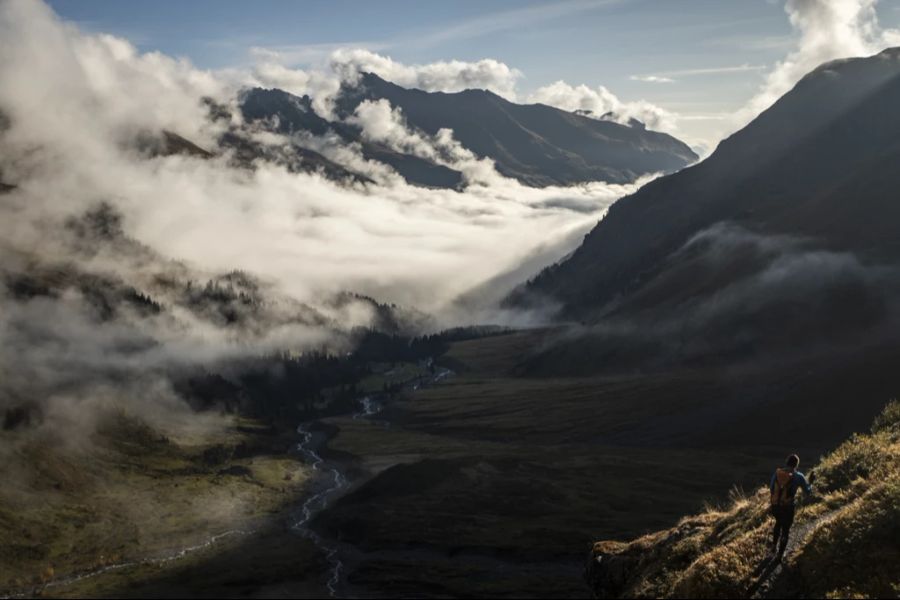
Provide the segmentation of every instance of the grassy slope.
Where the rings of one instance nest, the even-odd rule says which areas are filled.
[[[250,531],[269,526],[273,516],[296,502],[305,485],[309,469],[285,453],[284,441],[249,421],[236,422],[222,431],[177,443],[161,436],[138,421],[117,414],[105,420],[89,442],[74,446],[55,444],[33,432],[4,432],[3,486],[0,490],[0,590],[34,589],[44,583],[111,564],[165,556],[182,548],[198,544],[219,533],[236,529]],[[60,595],[97,595],[113,586],[161,576],[163,570],[153,565],[91,578],[75,585],[49,588],[45,592]],[[220,545],[226,547],[248,539],[240,534]]]
[[[816,464],[816,496],[798,510],[791,546],[781,567],[765,563],[766,546],[772,523],[767,514],[767,491],[764,487],[751,496],[735,495],[729,507],[711,508],[702,514],[682,519],[674,528],[647,535],[629,543],[597,542],[587,574],[597,594],[604,597],[669,597],[740,598],[755,594],[772,597],[897,597],[900,593],[900,459],[900,402],[890,403],[867,435],[855,435]]]

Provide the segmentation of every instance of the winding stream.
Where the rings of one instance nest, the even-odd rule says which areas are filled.
[[[299,520],[293,524],[292,528],[311,540],[324,552],[331,567],[329,578],[326,585],[331,597],[335,597],[343,568],[343,564],[338,555],[338,547],[328,542],[319,534],[309,527],[309,523],[316,514],[327,508],[329,499],[349,487],[349,482],[345,475],[334,465],[328,464],[317,451],[326,442],[324,434],[310,430],[311,422],[302,424],[296,429],[303,439],[296,448],[312,467],[314,471],[324,475],[325,483],[301,505]],[[353,414],[353,419],[365,418],[381,412],[381,404],[366,396],[360,400],[363,409]]]
[[[314,517],[329,506],[329,502],[350,486],[349,481],[336,464],[329,463],[318,453],[327,441],[325,434],[310,430],[311,421],[298,426],[297,431],[302,438],[296,449],[320,476],[323,483],[318,484],[318,489],[301,506],[299,519],[291,528],[313,541],[324,552],[331,568],[326,586],[331,597],[337,597],[337,591],[345,565],[339,555],[339,545],[323,538],[308,525]],[[370,395],[359,399],[361,409],[352,415],[353,420],[367,419],[379,414],[384,408],[383,402]],[[435,383],[451,375],[453,371],[439,367],[431,376],[416,378],[402,386],[413,391]],[[384,422],[383,426],[388,427],[390,423]]]
[[[42,591],[46,589],[73,584],[91,578],[123,569],[150,565],[157,566],[162,566],[181,559],[198,552],[209,548],[226,538],[236,536],[246,536],[255,532],[251,529],[235,529],[216,534],[197,544],[180,548],[159,556],[115,563],[92,570],[82,572],[48,581],[27,591],[21,591],[8,595],[0,596],[4,598],[23,598],[37,596],[36,590]]]

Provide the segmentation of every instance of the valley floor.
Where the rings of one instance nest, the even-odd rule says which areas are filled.
[[[454,344],[440,362],[456,373],[436,384],[403,393],[387,402],[383,412],[366,418],[330,417],[315,425],[330,438],[320,454],[353,482],[348,492],[314,517],[311,527],[337,549],[343,567],[337,588],[339,597],[583,597],[590,594],[582,579],[583,557],[597,539],[628,539],[671,526],[708,503],[725,499],[733,486],[755,491],[789,451],[813,460],[852,431],[864,429],[897,382],[882,376],[897,355],[887,352],[834,363],[817,362],[752,369],[699,369],[581,378],[523,378],[512,375],[524,348],[543,343],[551,329],[491,336]],[[12,487],[3,491],[0,525],[4,530],[2,585],[4,590],[58,596],[312,597],[324,595],[332,563],[310,540],[290,530],[292,515],[311,491],[310,467],[288,452],[297,435],[263,431],[248,422],[232,428],[225,439],[191,447],[144,435],[125,422],[105,434],[105,451],[77,458],[26,444],[18,447],[36,466],[37,478],[22,484],[46,499],[32,505]],[[232,529],[241,531],[176,561],[143,562],[62,586],[60,577],[139,558],[163,557]],[[848,389],[854,389],[853,404],[842,400]],[[220,456],[215,448],[233,449]]]
[[[698,369],[589,378],[533,379],[510,376],[522,347],[532,347],[554,332],[534,331],[457,343],[443,360],[459,373],[441,384],[409,394],[390,405],[383,417],[387,424],[337,418],[328,421],[338,430],[328,448],[353,462],[368,479],[321,514],[313,524],[323,534],[344,544],[347,572],[343,593],[358,596],[584,597],[586,591],[581,576],[584,555],[595,539],[625,539],[669,526],[708,503],[725,499],[733,487],[756,490],[790,451],[814,459],[856,428],[864,429],[888,397],[893,381],[877,376],[887,368],[873,355],[830,368],[823,362],[738,369]],[[850,386],[854,391],[852,405],[841,396]]]
[[[91,438],[74,447],[60,440],[33,439],[30,432],[5,432],[4,486],[0,490],[0,590],[10,595],[72,597],[115,595],[122,596],[239,595],[248,589],[257,591],[271,583],[293,595],[320,595],[317,574],[324,569],[322,557],[310,542],[286,530],[290,515],[308,486],[310,469],[288,451],[296,440],[248,420],[238,419],[212,433],[193,435],[184,440],[169,440],[132,418],[112,414]]]

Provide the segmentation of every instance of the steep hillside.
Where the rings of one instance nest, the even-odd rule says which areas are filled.
[[[309,96],[298,97],[282,90],[255,88],[244,92],[240,100],[240,107],[244,120],[259,126],[269,127],[282,134],[310,134],[314,136],[336,135],[346,143],[359,144],[364,158],[389,165],[411,184],[439,188],[458,188],[462,183],[462,176],[459,172],[416,156],[397,152],[383,144],[373,143],[362,139],[358,128],[339,122],[330,122],[316,114]],[[303,164],[322,165],[325,174],[333,179],[346,179],[349,171],[311,150],[295,145],[291,149]],[[244,138],[234,137],[225,140],[228,145]],[[249,155],[250,159],[260,151],[257,146]],[[315,163],[311,159],[314,155]]]
[[[563,313],[585,319],[612,310],[636,310],[648,306],[670,308],[693,296],[707,297],[759,272],[766,263],[739,264],[732,272],[698,273],[685,267],[674,282],[669,275],[699,253],[684,252],[698,236],[722,238],[721,223],[762,238],[769,247],[802,243],[815,250],[844,253],[865,264],[895,262],[900,256],[899,238],[900,207],[895,198],[900,179],[895,166],[900,158],[900,57],[900,49],[890,49],[876,56],[828,63],[811,72],[787,94],[745,128],[722,142],[714,154],[698,165],[650,183],[635,194],[619,200],[569,259],[544,271],[512,299],[517,302],[547,296],[563,304]],[[712,255],[724,264],[744,255],[734,244],[716,247]],[[645,294],[635,306],[628,304],[638,290]]]
[[[800,506],[784,561],[774,561],[765,554],[773,520],[767,515],[768,489],[762,488],[748,496],[736,491],[729,507],[711,507],[702,514],[684,518],[674,528],[651,534],[627,543],[607,541],[595,543],[585,572],[588,583],[596,597],[694,597],[698,598],[787,597],[896,597],[900,592],[900,574],[896,568],[900,561],[900,403],[893,401],[876,420],[869,434],[853,436],[815,465],[814,497]]]
[[[355,86],[345,86],[338,100],[338,110],[349,115],[362,100],[388,99],[392,106],[400,108],[411,126],[433,135],[441,128],[450,128],[462,145],[479,156],[493,159],[500,173],[532,186],[563,185],[598,180],[620,183],[629,182],[644,174],[676,171],[697,159],[696,154],[682,142],[666,134],[647,130],[637,121],[630,126],[610,121],[599,120],[540,104],[526,105],[514,104],[486,90],[468,90],[456,93],[431,93],[413,89],[405,89],[367,72]]]
[[[395,151],[387,146],[364,139],[360,128],[341,120],[352,116],[363,101],[385,99],[400,110],[411,128],[433,136],[442,128],[452,129],[455,139],[478,156],[493,159],[498,172],[532,186],[565,185],[599,180],[618,183],[631,182],[645,174],[678,170],[698,158],[686,145],[669,135],[646,130],[638,121],[628,125],[591,118],[542,105],[517,105],[487,91],[473,90],[450,94],[406,89],[386,81],[373,74],[363,74],[355,85],[345,84],[336,101],[339,120],[328,121],[315,113],[310,97],[298,97],[281,90],[251,89],[241,97],[241,111],[246,121],[273,128],[282,134],[336,135],[348,143],[358,144],[365,158],[388,164],[411,183],[431,187],[454,188],[463,184],[460,172],[417,156]]]

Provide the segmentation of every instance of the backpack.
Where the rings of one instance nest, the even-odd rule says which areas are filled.
[[[793,498],[789,494],[790,485],[793,479],[793,471],[777,468],[775,475],[775,481],[771,496],[771,502],[772,506],[782,505],[781,506],[792,504]]]

